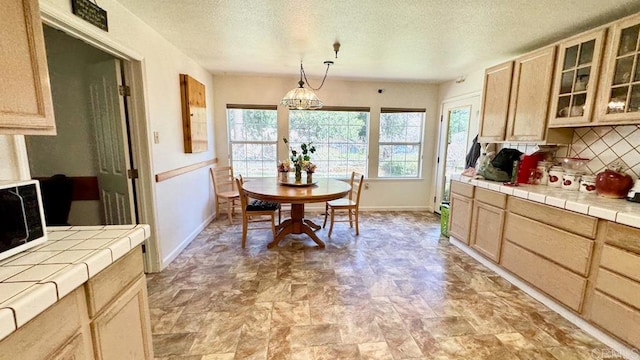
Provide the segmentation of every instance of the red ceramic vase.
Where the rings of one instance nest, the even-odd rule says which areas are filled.
[[[633,185],[633,178],[625,173],[610,170],[606,170],[598,174],[597,174],[595,182],[597,195],[608,198],[625,198]]]

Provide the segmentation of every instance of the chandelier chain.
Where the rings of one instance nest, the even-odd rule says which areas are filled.
[[[317,91],[321,89],[324,84],[328,74],[329,68],[331,64],[332,63],[327,63],[327,67],[323,78],[321,83],[319,87],[317,88],[312,87],[307,78],[303,67],[301,62],[301,77],[303,77],[305,81],[309,88],[315,91]]]

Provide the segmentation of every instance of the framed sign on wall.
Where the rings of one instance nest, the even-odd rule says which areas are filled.
[[[185,153],[192,153],[203,152],[208,149],[207,126],[206,115],[206,103],[205,86],[188,75],[184,74],[180,74],[182,109],[184,147]]]

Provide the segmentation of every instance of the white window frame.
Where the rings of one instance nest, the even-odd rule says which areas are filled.
[[[423,169],[422,162],[423,164],[424,135],[424,131],[426,123],[426,109],[422,108],[417,109],[411,108],[381,108],[380,115],[380,124],[379,128],[378,155],[376,173],[376,177],[382,179],[417,179],[421,178]],[[382,118],[384,114],[391,114],[393,113],[422,113],[422,119],[420,129],[420,136],[418,142],[403,142],[381,141],[382,135]],[[380,171],[380,167],[383,162],[381,158],[382,154],[382,147],[385,146],[396,146],[394,145],[418,146],[418,151],[419,157],[417,161],[418,164],[416,176],[383,176]]]
[[[277,133],[275,140],[271,141],[232,140],[232,130],[229,121],[228,110],[260,110],[275,111],[277,120],[277,106],[265,105],[245,105],[227,104],[226,111],[227,132],[228,140],[228,151],[229,163],[233,166],[234,161],[233,156],[233,145],[274,145],[276,152],[276,159],[272,161],[274,163],[268,167],[272,169],[271,173],[264,171],[267,167],[263,167],[263,173],[261,176],[250,175],[243,173],[244,169],[239,169],[234,166],[234,175],[241,175],[245,177],[275,177],[277,174],[277,167],[278,159],[277,155],[279,134]],[[263,164],[270,161],[262,159]],[[277,122],[276,123],[276,131],[278,131]],[[241,162],[245,160],[237,160]]]

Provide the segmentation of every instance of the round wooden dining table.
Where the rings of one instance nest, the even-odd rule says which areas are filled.
[[[351,189],[350,185],[343,181],[332,179],[318,179],[313,185],[289,183],[290,184],[282,184],[275,178],[259,178],[244,182],[243,187],[249,197],[261,200],[282,203],[291,203],[291,218],[284,221],[277,227],[277,233],[273,241],[268,244],[268,249],[278,245],[281,240],[288,234],[306,234],[321,248],[325,247],[324,242],[313,232],[321,227],[308,219],[304,219],[304,207],[306,203],[324,202],[344,197]]]

